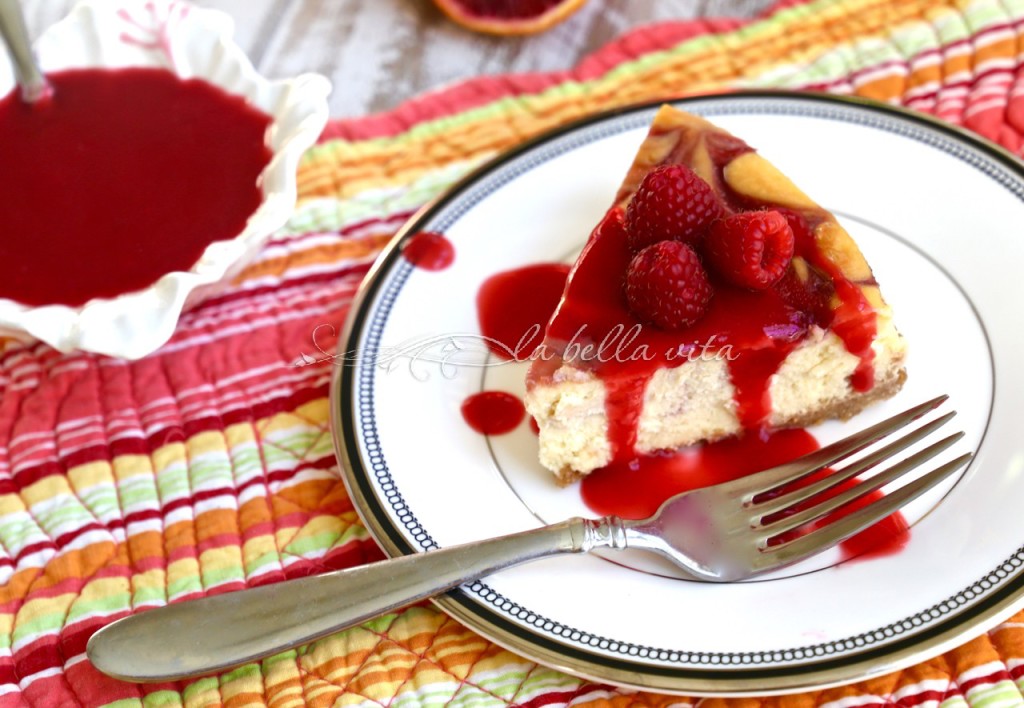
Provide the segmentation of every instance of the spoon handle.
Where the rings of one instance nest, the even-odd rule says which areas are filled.
[[[102,629],[89,640],[87,654],[95,667],[106,674],[129,681],[160,681],[181,679],[230,668],[288,649],[360,623],[506,567],[557,554],[584,552],[597,545],[611,545],[607,524],[575,518],[560,523],[502,537],[405,556],[358,567],[175,604],[129,616]]]
[[[4,39],[14,67],[16,79],[21,89],[23,99],[27,102],[34,102],[48,94],[50,90],[49,85],[36,63],[19,0],[0,0],[0,35]]]

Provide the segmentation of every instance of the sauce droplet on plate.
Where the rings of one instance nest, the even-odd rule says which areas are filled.
[[[404,258],[415,267],[430,271],[438,271],[446,269],[455,261],[455,250],[453,244],[442,234],[429,231],[422,231],[415,234],[406,241],[401,248],[401,252]]]
[[[526,414],[524,405],[517,396],[503,391],[482,391],[466,398],[461,407],[463,417],[469,426],[477,432],[487,435],[497,435],[511,432],[521,423]]]

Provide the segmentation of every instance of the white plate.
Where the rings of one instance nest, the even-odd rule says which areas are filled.
[[[1024,168],[1004,151],[957,130],[916,115],[862,102],[813,95],[746,94],[682,100],[678,106],[705,116],[747,140],[825,206],[836,212],[866,253],[910,347],[909,380],[901,394],[844,424],[830,423],[812,431],[824,443],[940,393],[948,393],[966,437],[949,455],[976,449],[978,457],[962,476],[904,510],[913,526],[908,544],[899,554],[840,562],[839,554],[826,554],[759,581],[721,585],[688,581],[665,563],[643,556],[573,556],[547,560],[496,574],[438,599],[441,608],[496,642],[561,670],[598,680],[668,692],[737,694],[793,691],[856,680],[922,661],[986,630],[1024,604],[1024,525],[1017,503],[1024,493],[1024,449],[1015,406],[1024,396],[1024,376],[1016,362],[1022,352],[1020,268],[1024,260]],[[485,277],[516,266],[571,258],[605,210],[655,111],[653,105],[595,118],[541,138],[479,170],[415,218],[384,254],[353,308],[340,346],[333,409],[336,440],[352,495],[370,531],[391,556],[506,534],[587,512],[576,488],[559,489],[536,461],[536,439],[525,423],[510,435],[487,437],[472,432],[459,413],[464,398],[484,388],[523,393],[523,365],[485,361],[477,338],[475,295]],[[420,230],[442,231],[456,247],[454,265],[437,272],[412,268],[399,254],[399,241]]]

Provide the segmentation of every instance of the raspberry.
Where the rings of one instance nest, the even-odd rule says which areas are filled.
[[[765,290],[781,278],[792,260],[794,253],[794,235],[785,217],[776,210],[745,212],[734,214],[713,224],[705,240],[704,255],[712,267],[726,280],[735,285],[754,290]]]
[[[652,170],[645,176],[627,208],[626,219],[629,247],[635,252],[655,243],[666,240],[675,240],[694,246],[698,244],[712,222],[722,214],[722,207],[711,187],[692,170],[684,165],[675,164],[660,166]]]
[[[693,249],[686,245],[675,241],[663,241],[642,249],[632,260],[627,269],[625,288],[626,298],[633,313],[640,319],[665,330],[676,330],[690,326],[703,316],[706,311],[712,296],[712,290],[699,258]]]

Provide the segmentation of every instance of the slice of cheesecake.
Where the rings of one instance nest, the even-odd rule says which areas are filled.
[[[874,401],[894,395],[905,380],[905,346],[864,256],[838,221],[741,140],[701,118],[666,106],[657,115],[611,207],[593,232],[569,276],[563,296],[528,373],[526,407],[539,426],[540,460],[564,485],[610,463],[758,429],[808,426],[829,418],[849,418]]]

